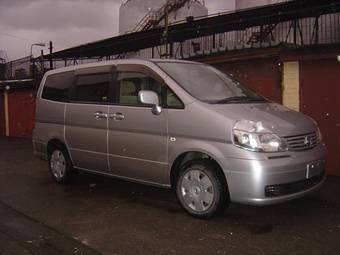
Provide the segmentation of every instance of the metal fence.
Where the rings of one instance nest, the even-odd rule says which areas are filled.
[[[193,39],[167,46],[170,49],[170,56],[174,58],[183,59],[201,55],[208,55],[221,52],[251,48],[259,48],[275,46],[281,44],[292,45],[297,47],[314,45],[331,44],[335,44],[340,43],[340,13],[323,15],[319,17],[307,18],[274,24],[250,27],[244,30],[232,31]],[[163,56],[166,51],[166,46],[155,47],[142,50],[135,55],[146,58],[158,58]]]
[[[318,17],[306,18],[273,24],[268,24],[261,26],[250,27],[244,30],[233,31],[206,36],[188,40],[181,42],[144,49],[137,52],[129,52],[112,56],[77,59],[67,59],[63,61],[53,61],[52,66],[56,68],[119,58],[130,57],[155,58],[169,57],[180,59],[187,59],[195,56],[210,55],[229,51],[245,49],[270,47],[282,44],[291,45],[297,47],[315,45],[336,44],[340,44],[340,13],[323,15]],[[9,62],[5,64],[5,78],[9,79],[14,78],[23,78],[30,77],[41,78],[43,74],[51,65],[42,59],[36,59],[33,63],[29,56],[24,58]]]
[[[5,65],[5,76],[4,74],[5,79],[18,78],[25,78],[31,76],[31,65],[30,56],[8,62]]]
[[[36,78],[41,78],[44,73],[48,68],[49,63],[45,62],[41,59],[37,60],[36,59],[32,59],[31,56],[27,56],[22,58],[5,63],[4,66],[3,75],[4,79],[14,79],[18,78],[18,79],[35,77]]]

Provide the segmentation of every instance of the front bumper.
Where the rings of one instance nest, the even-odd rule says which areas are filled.
[[[265,205],[279,203],[298,198],[304,196],[317,189],[323,184],[326,178],[326,174],[324,173],[326,153],[324,145],[320,144],[311,150],[296,152],[288,152],[283,155],[278,155],[268,154],[267,159],[252,160],[237,158],[224,158],[223,167],[226,177],[228,185],[231,201],[244,204],[257,205]]]

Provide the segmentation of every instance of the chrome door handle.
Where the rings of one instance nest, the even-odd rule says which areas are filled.
[[[116,121],[120,121],[125,119],[125,116],[121,113],[117,112],[115,113],[111,115],[110,114],[110,118],[111,118]]]
[[[98,119],[103,119],[108,118],[108,115],[99,111],[95,113],[94,114],[95,119],[100,120]]]

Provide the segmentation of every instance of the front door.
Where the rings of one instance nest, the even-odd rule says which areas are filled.
[[[119,65],[117,68],[117,79],[115,85],[115,104],[109,106],[109,121],[108,125],[109,129],[108,138],[109,166],[111,173],[115,175],[150,183],[164,184],[168,183],[167,168],[167,110],[163,108],[163,112],[159,115],[154,115],[151,111],[151,106],[142,105],[138,100],[138,92],[141,90],[150,90],[154,91],[161,97],[163,86],[162,81],[155,76],[150,74],[149,70],[141,66],[133,65]]]

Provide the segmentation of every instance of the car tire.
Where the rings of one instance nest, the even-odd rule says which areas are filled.
[[[73,167],[73,165],[69,155],[66,149],[61,145],[54,145],[52,149],[50,151],[48,155],[48,157],[49,171],[54,181],[60,184],[64,184],[68,183],[72,180],[73,180],[77,173],[77,172]]]
[[[182,168],[177,179],[176,186],[176,195],[182,207],[192,216],[203,219],[208,219],[223,212],[225,208],[229,205],[229,195],[225,178],[218,168],[219,166],[209,159],[202,159],[200,160],[193,160],[185,164]]]

